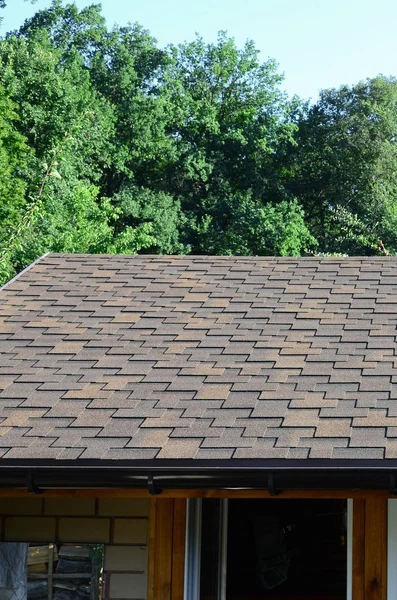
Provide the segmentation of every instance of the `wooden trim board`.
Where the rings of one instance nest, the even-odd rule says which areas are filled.
[[[387,516],[388,504],[385,498],[370,497],[365,499],[355,499],[353,505],[353,574],[352,578],[353,590],[353,600],[387,600]]]
[[[186,514],[186,501],[182,499],[170,499],[155,498],[151,500],[150,522],[148,592],[148,600],[182,600],[183,596]]]
[[[283,491],[274,496],[270,495],[268,491],[264,490],[231,489],[211,490],[181,490],[164,490],[155,498],[165,499],[208,498],[250,498],[289,499],[305,498],[312,499],[346,499],[350,498],[355,499],[378,498],[385,499],[395,497],[385,490],[289,490]],[[46,490],[36,496],[48,498],[147,498],[154,498],[147,489],[102,489],[56,489]],[[32,497],[32,493],[24,489],[2,488],[0,492],[0,498],[5,497],[21,498],[26,497]]]
[[[368,498],[365,501],[365,577],[364,585],[365,595],[365,600],[387,600],[387,500],[376,498]]]

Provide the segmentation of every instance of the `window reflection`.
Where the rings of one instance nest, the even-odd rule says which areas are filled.
[[[104,587],[103,572],[104,546],[100,544],[54,544],[12,543],[0,543],[0,600],[102,600]]]

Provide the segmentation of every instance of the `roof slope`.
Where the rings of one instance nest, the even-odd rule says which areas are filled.
[[[3,289],[0,296],[0,456],[9,459],[66,459],[257,458],[305,458],[366,459],[397,458],[397,388],[396,384],[397,260],[392,258],[268,258],[47,255]]]

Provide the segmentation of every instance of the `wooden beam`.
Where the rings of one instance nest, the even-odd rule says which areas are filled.
[[[383,490],[289,490],[280,492],[277,496],[272,496],[265,490],[244,490],[239,489],[205,490],[177,489],[179,490],[163,490],[157,498],[164,499],[207,498],[267,498],[272,500],[305,498],[314,499],[340,499],[379,498],[386,499],[392,497],[388,491]],[[101,489],[56,489],[46,490],[38,496],[45,498],[148,498],[154,498],[146,489]],[[19,489],[0,489],[0,498],[7,497],[17,498],[32,497],[31,493],[26,490],[18,488]]]
[[[186,515],[186,501],[182,499],[170,499],[156,498],[151,500],[149,546],[148,583],[148,600],[179,600],[183,598],[184,580],[185,529]]]
[[[365,600],[387,600],[387,501],[383,498],[367,498],[365,501],[365,576],[364,580]]]
[[[174,504],[173,542],[172,561],[172,587],[171,600],[180,600],[183,598],[184,590],[184,577],[185,555],[186,516],[186,499],[175,499]]]
[[[157,513],[157,498],[152,498],[150,502],[149,525],[149,536],[148,559],[148,600],[155,600],[154,592],[155,572],[156,550],[156,535]]]
[[[154,583],[154,600],[170,600],[171,596],[172,572],[173,533],[174,503],[174,499],[157,499],[156,520],[155,545]]]

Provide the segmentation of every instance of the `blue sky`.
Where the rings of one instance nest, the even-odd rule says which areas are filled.
[[[224,29],[234,37],[239,45],[243,45],[246,39],[253,39],[260,50],[262,60],[272,57],[276,59],[285,75],[284,87],[290,95],[295,93],[306,99],[310,97],[315,101],[319,89],[353,83],[378,74],[397,75],[397,37],[395,28],[397,20],[397,0],[154,0],[102,0],[103,13],[110,25],[138,21],[154,35],[161,46],[191,40],[197,31],[207,41],[216,40],[217,31]],[[4,19],[1,29],[1,33],[18,27],[29,16],[39,9],[50,6],[50,0],[40,0],[33,6],[21,0],[8,0],[8,6],[2,13]],[[75,0],[80,8],[92,4],[94,0]]]

